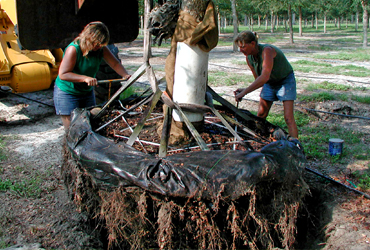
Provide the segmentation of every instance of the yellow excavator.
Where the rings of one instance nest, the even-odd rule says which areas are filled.
[[[51,84],[57,76],[59,66],[64,52],[59,48],[50,50],[46,49],[40,50],[31,50],[23,49],[19,41],[17,31],[17,18],[15,2],[16,1],[2,0],[0,2],[0,36],[1,40],[0,57],[0,86],[8,86],[16,93],[30,92],[42,90],[49,88]]]
[[[100,20],[109,27],[112,43],[133,41],[137,37],[139,28],[138,21],[138,0],[107,0],[103,2],[99,0],[0,0],[0,86],[8,86],[15,93],[33,92],[50,88],[58,73],[59,66],[63,56],[63,48],[73,40],[88,22]]]

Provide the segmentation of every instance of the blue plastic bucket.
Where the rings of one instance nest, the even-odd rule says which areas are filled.
[[[337,138],[332,138],[330,139],[329,140],[329,153],[332,157],[333,156],[337,155],[342,154],[343,146],[343,144],[344,140]]]

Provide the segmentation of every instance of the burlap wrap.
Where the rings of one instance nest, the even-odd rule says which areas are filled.
[[[214,4],[212,1],[210,1],[204,14],[204,18],[201,22],[197,22],[196,18],[190,14],[184,11],[180,10],[179,16],[176,28],[171,40],[171,48],[166,60],[165,68],[167,85],[167,92],[172,99],[173,93],[174,76],[177,46],[177,42],[183,42],[189,45],[198,45],[200,49],[206,52],[210,51],[217,46],[218,40],[218,30],[217,17]]]

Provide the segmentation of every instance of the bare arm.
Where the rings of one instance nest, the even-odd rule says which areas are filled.
[[[120,76],[126,80],[126,79],[130,78],[131,74],[130,76],[127,71],[117,58],[113,55],[107,47],[103,47],[103,57],[104,59],[111,68],[117,72]]]
[[[97,79],[84,75],[77,74],[73,72],[73,70],[76,64],[77,56],[76,48],[72,46],[71,46],[67,48],[59,69],[59,76],[61,80],[63,80],[73,82],[84,82],[88,84],[88,86],[96,86],[97,84]]]
[[[274,49],[270,47],[265,47],[262,53],[262,61],[263,59],[262,67],[262,71],[260,76],[257,76],[257,75],[254,69],[250,64],[248,60],[247,61],[249,67],[250,67],[255,78],[255,80],[251,85],[246,88],[238,89],[234,92],[236,101],[240,101],[242,97],[251,92],[263,86],[270,78],[271,73],[273,66],[273,60],[276,55],[276,53]]]

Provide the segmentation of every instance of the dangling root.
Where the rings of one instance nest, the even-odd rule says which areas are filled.
[[[97,181],[73,159],[69,150],[65,148],[65,159],[62,171],[66,185],[72,198],[80,211],[85,213],[101,227],[105,228],[108,233],[107,240],[109,249],[119,246],[124,249],[138,249],[153,248],[166,249],[185,248],[208,249],[238,249],[242,248],[257,249],[270,249],[277,247],[288,249],[294,244],[296,233],[296,221],[301,201],[307,190],[303,184],[298,189],[293,187],[294,183],[279,184],[273,183],[260,183],[246,189],[244,196],[236,200],[229,200],[222,196],[223,188],[219,191],[219,195],[213,200],[202,200],[201,195],[191,198],[171,198],[150,193],[138,187],[114,187]]]

